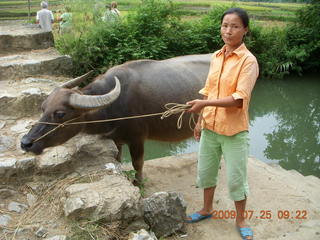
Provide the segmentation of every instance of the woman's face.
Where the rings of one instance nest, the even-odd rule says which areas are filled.
[[[244,26],[241,19],[236,13],[231,13],[233,14],[229,14],[225,15],[221,24],[221,30],[220,28],[222,38],[225,44],[229,46],[230,47],[236,48],[241,45],[243,37],[248,31],[248,27],[244,27]]]

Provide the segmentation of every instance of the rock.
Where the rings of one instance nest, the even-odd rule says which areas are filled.
[[[21,213],[25,211],[28,207],[27,205],[21,203],[15,202],[10,202],[8,206],[8,210],[11,211],[18,212],[16,213]]]
[[[32,95],[41,95],[42,93],[41,89],[37,88],[30,88],[22,91],[23,94]]]
[[[29,182],[27,185],[35,192],[39,192],[43,191],[44,187],[42,183],[36,182]]]
[[[21,79],[21,83],[27,84],[34,83],[44,83],[52,85],[57,84],[52,80],[43,78],[39,78],[29,77],[27,78],[26,78],[22,80]]]
[[[93,202],[91,202],[86,206],[85,202],[80,198],[73,198],[71,199],[62,199],[62,201],[65,200],[64,205],[64,211],[66,216],[70,216],[73,212],[73,215],[78,214],[76,213],[82,210],[80,209],[90,209],[91,207],[94,208],[94,206],[98,204],[98,200]],[[94,195],[98,197],[100,196],[96,195]],[[77,218],[79,217],[74,217]]]
[[[186,204],[182,197],[179,193],[169,192],[171,193],[163,192],[159,192],[151,195],[150,197],[143,200],[144,210],[144,218],[146,222],[150,227],[157,237],[164,237],[180,231],[184,231],[184,220],[186,216]]]
[[[39,169],[47,171],[51,171],[58,167],[59,167],[64,164],[71,161],[74,150],[70,148],[68,148],[64,146],[56,146],[58,147],[51,148],[46,151],[40,158],[38,162],[38,165]]]
[[[101,137],[101,135],[81,135],[77,142],[76,143],[77,152],[79,152],[77,159],[83,159],[87,160],[88,163],[89,164],[88,160],[93,159],[95,159],[95,162],[100,161],[105,164],[109,162],[112,162],[116,157],[118,153],[118,150],[115,144],[112,140],[105,138]]]
[[[43,227],[41,227],[36,231],[35,235],[40,238],[45,238],[47,236],[48,232],[48,230]]]
[[[0,177],[1,175],[10,176],[14,171],[15,173],[15,166],[16,168],[15,164],[17,160],[13,158],[8,158],[10,159],[4,158],[0,158]]]
[[[101,180],[96,182],[76,184],[69,186],[66,190],[66,199],[63,204],[65,216],[69,218],[98,220],[102,219],[107,222],[117,221],[119,220],[125,223],[129,223],[141,218],[143,213],[141,205],[139,189],[131,184],[124,176],[118,175],[107,175]]]
[[[32,156],[31,157],[21,158],[23,159],[18,159],[15,164],[17,169],[22,170],[24,171],[28,169],[33,168],[36,166],[36,157]]]
[[[63,146],[59,146],[46,149],[40,157],[38,161],[38,166],[40,170],[47,171],[62,169],[67,172],[70,172],[74,170],[74,168],[78,168],[77,171],[81,172],[82,169],[87,173],[90,168],[94,170],[101,169],[105,169],[105,164],[112,162],[114,162],[114,171],[120,172],[119,163],[114,159],[118,151],[113,141],[109,139],[104,139],[98,135],[94,135],[80,134],[67,141]]]
[[[18,133],[22,133],[28,131],[27,127],[29,126],[32,121],[30,120],[18,120],[17,123],[18,124],[16,124],[10,128],[10,130],[15,132]]]
[[[121,168],[119,164],[117,165],[114,163],[108,163],[106,164],[105,165],[105,169],[110,171],[114,174],[120,174],[121,172]]]
[[[0,189],[0,199],[6,199],[12,197],[16,192],[10,189],[9,189],[3,188],[5,189]]]
[[[29,207],[33,206],[36,202],[37,201],[37,197],[36,197],[32,194],[28,193],[27,196],[27,200]]]
[[[6,124],[6,122],[4,121],[0,121],[0,129],[2,129]]]
[[[66,240],[67,238],[67,236],[63,235],[57,235],[49,238],[45,238],[45,240]]]
[[[130,233],[128,240],[157,240],[157,238],[153,232],[149,233],[144,229],[139,230],[137,233]]]
[[[0,226],[7,226],[9,222],[11,219],[12,218],[8,215],[0,215]]]
[[[39,113],[41,106],[41,104],[50,92],[51,88],[50,86],[47,86],[43,83],[38,86],[35,84],[22,84],[21,82],[5,81],[0,81],[0,108],[2,112],[9,116],[19,118],[23,117],[32,116]],[[22,131],[26,132],[26,126],[23,126],[24,122],[26,121],[30,122],[32,120],[29,119],[25,120],[18,120],[22,126]],[[17,131],[20,132],[20,129]]]
[[[125,234],[129,234],[129,233],[137,231],[141,229],[148,229],[150,228],[149,225],[147,225],[143,218],[143,217],[136,219],[126,227],[123,231]]]
[[[4,152],[9,150],[9,149],[13,147],[15,142],[13,137],[8,136],[4,135],[0,135],[0,152]]]

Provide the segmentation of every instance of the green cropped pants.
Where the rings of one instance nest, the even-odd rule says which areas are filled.
[[[248,140],[248,131],[241,132],[232,136],[221,135],[207,129],[203,129],[201,134],[198,158],[197,186],[201,188],[206,188],[213,187],[217,185],[218,172],[220,165],[221,156],[223,155],[225,162],[227,177],[228,188],[230,197],[232,200],[237,201],[244,200],[249,193],[249,188],[247,178],[247,167],[249,147]]]

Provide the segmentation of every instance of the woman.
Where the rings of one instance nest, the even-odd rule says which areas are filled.
[[[120,12],[117,8],[117,2],[113,1],[111,3],[111,10],[112,14],[113,14],[118,17],[120,16]]]
[[[60,23],[60,34],[71,33],[72,27],[72,15],[70,7],[66,6],[65,8],[65,12],[59,16],[58,20]]]
[[[120,11],[117,8],[117,3],[113,1],[112,3],[111,1],[111,5],[106,5],[106,9],[107,9],[102,19],[104,22],[113,23],[119,20],[120,15]]]
[[[225,44],[222,48],[213,54],[211,62],[208,77],[205,86],[199,92],[205,96],[203,100],[197,99],[186,103],[192,106],[188,111],[195,113],[201,113],[194,131],[194,137],[200,141],[199,152],[197,184],[199,187],[204,189],[204,205],[202,209],[187,218],[186,222],[196,222],[210,217],[213,210],[213,199],[217,181],[217,176],[220,163],[221,155],[223,155],[226,165],[229,194],[232,200],[234,200],[237,214],[236,219],[236,224],[242,239],[253,239],[253,234],[252,229],[246,226],[244,215],[246,205],[246,201],[249,191],[247,180],[248,136],[248,128],[249,122],[248,109],[251,93],[259,73],[258,64],[256,59],[243,43],[243,39],[248,31],[249,19],[247,14],[243,9],[237,8],[231,8],[224,13],[221,19],[221,36]]]

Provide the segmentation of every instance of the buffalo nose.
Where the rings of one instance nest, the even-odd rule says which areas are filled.
[[[33,145],[33,143],[31,139],[26,136],[28,135],[25,135],[21,140],[21,147],[23,150],[27,150],[29,148]]]

